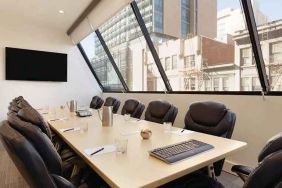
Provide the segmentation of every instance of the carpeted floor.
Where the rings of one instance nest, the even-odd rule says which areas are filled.
[[[18,171],[9,157],[6,151],[0,149],[0,188],[27,188],[29,187],[21,175]],[[241,188],[243,184],[241,180],[237,177],[228,173],[224,172],[223,172],[221,176],[217,178],[225,187],[226,188]]]
[[[18,171],[5,150],[0,150],[0,188],[27,188],[29,187],[21,175]]]

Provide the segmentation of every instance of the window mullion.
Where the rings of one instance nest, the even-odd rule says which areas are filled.
[[[131,7],[133,11],[137,21],[139,25],[145,39],[150,50],[157,67],[161,76],[166,87],[167,91],[172,91],[172,88],[165,72],[161,64],[161,62],[155,48],[145,24],[138,7],[135,1],[132,1],[131,3]]]
[[[90,61],[87,56],[83,48],[79,42],[77,45],[77,46],[83,57],[89,68],[96,80],[102,91],[104,92],[105,90],[99,79],[94,70],[92,66],[91,65]]]
[[[123,78],[123,77],[116,64],[114,59],[107,46],[99,30],[97,29],[95,32],[105,52],[108,57],[108,58],[112,65],[115,70],[116,73],[119,79],[122,84],[124,89],[126,92],[130,90],[129,89],[124,79]]]
[[[253,50],[255,60],[261,85],[263,92],[267,93],[270,91],[270,87],[266,72],[265,65],[263,58],[259,37],[256,25],[254,14],[252,6],[251,0],[241,0],[242,5],[246,20],[246,24],[248,28],[251,42]]]

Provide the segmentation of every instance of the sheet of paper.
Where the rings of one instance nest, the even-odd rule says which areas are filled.
[[[103,145],[105,146],[101,146],[93,148],[88,148],[83,151],[89,156],[91,156],[91,155],[94,152],[100,150],[98,149],[104,148],[103,150],[93,155],[92,156],[93,156],[104,154],[114,152],[116,151],[116,146],[114,145]]]
[[[62,118],[52,118],[47,121],[56,121],[67,120],[69,118],[65,117],[60,117]]]
[[[64,131],[68,132],[79,131],[80,129],[80,127],[71,127],[67,128],[63,128],[59,130],[62,132],[66,132]],[[69,129],[73,129],[74,130],[65,131]]]
[[[175,131],[171,131],[172,134],[175,134],[180,136],[187,135],[191,133],[193,133],[193,131],[183,129],[179,129]]]
[[[140,131],[124,131],[120,133],[122,136],[128,136],[133,135],[140,134]]]

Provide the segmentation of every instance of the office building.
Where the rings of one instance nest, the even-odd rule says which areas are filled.
[[[236,31],[246,29],[246,23],[243,11],[239,8],[226,8],[217,12],[217,40],[223,41],[223,42],[232,44],[234,41],[232,40],[232,36],[234,35]],[[259,5],[257,0],[252,0],[253,9],[255,18],[258,26],[264,24],[268,22],[267,16],[263,14],[259,8]]]
[[[71,0],[26,1],[10,0],[0,0],[0,188],[91,188],[110,187],[133,188],[141,187],[208,188],[280,188],[282,184],[282,137],[281,130],[282,88],[282,0],[276,0]]]
[[[258,31],[260,38],[262,52],[268,78],[272,90],[277,91],[281,90],[282,82],[281,76],[282,66],[282,56],[280,51],[282,43],[282,38],[281,34],[282,22],[281,20],[271,22],[267,23],[258,27]],[[242,30],[237,32],[234,36],[235,46],[235,64],[240,67],[241,90],[245,91],[249,91],[260,90],[258,76],[252,49],[249,40],[248,35],[246,30]]]
[[[151,38],[154,44],[157,45],[168,40],[185,39],[194,36],[201,35],[212,38],[216,37],[216,1],[213,0],[206,2],[191,0],[172,1],[168,0],[147,0],[143,1],[137,1],[141,13]],[[129,5],[121,11],[103,25],[99,29],[106,43],[111,50],[116,63],[120,69],[120,71],[129,87],[135,90],[146,88],[146,82],[134,85],[135,81],[141,77],[140,73],[134,74],[132,73],[137,72],[133,69],[137,66],[139,70],[141,64],[145,62],[136,62],[132,61],[133,57],[136,56],[140,59],[142,58],[142,52],[137,50],[146,50],[146,45],[140,29],[137,22],[131,19],[135,16]],[[92,61],[93,66],[102,70],[96,73],[105,79],[100,82],[111,82],[111,79],[105,78],[111,75],[108,72],[110,68],[108,67],[101,68],[100,61],[106,61],[102,55],[101,46],[96,36],[95,38],[96,42],[95,51],[97,51],[96,56],[101,58]],[[209,20],[209,25],[207,26],[206,20]],[[144,71],[147,68],[141,67]],[[153,88],[147,88],[147,90],[151,90]],[[114,83],[107,83],[112,85]],[[152,82],[149,79],[148,82]]]

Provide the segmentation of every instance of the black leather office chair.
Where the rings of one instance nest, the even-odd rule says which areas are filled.
[[[61,158],[54,146],[46,134],[43,133],[40,128],[28,122],[26,122],[20,119],[15,113],[11,113],[8,117],[8,121],[10,126],[12,127],[25,137],[34,147],[40,155],[44,162],[45,162],[46,166],[50,173],[60,175],[66,177],[70,177],[71,174],[74,167],[72,161],[68,160],[63,163]]]
[[[217,102],[208,101],[206,102],[198,102],[191,104],[187,113],[185,117],[185,129],[191,130],[203,133],[209,134],[226,138],[231,138],[235,124],[236,120],[236,115],[228,109],[227,109],[225,105]],[[224,159],[214,163],[214,167],[215,175],[218,176],[220,175],[224,163]]]
[[[258,157],[258,163],[261,163],[263,160],[269,156],[274,155],[272,154],[280,151],[281,153],[282,149],[282,133],[280,133],[274,136],[270,139],[268,141],[264,147],[261,151]],[[251,167],[240,165],[234,165],[231,170],[236,173],[237,173],[240,178],[245,182],[249,179],[250,174],[253,174],[255,171],[255,169]],[[276,174],[279,169],[278,165],[277,168],[275,166],[272,170],[269,175],[272,176],[272,174]],[[257,168],[262,168],[260,164],[259,165]],[[263,180],[267,181],[267,178],[263,178]],[[282,157],[280,160],[282,161]],[[280,176],[281,178],[282,176],[282,175]]]
[[[269,140],[266,145],[259,154],[258,159],[259,165],[255,168],[240,165],[236,165],[232,167],[232,171],[238,174],[244,182],[243,188],[282,188],[282,134],[280,133]],[[172,188],[182,188],[186,187],[193,188],[203,188],[201,187],[210,188],[222,188],[223,186],[217,181],[206,176],[202,174],[192,174],[169,183],[161,187]]]
[[[38,112],[38,111],[33,108],[34,107],[27,105],[29,106],[23,106],[25,107],[19,109],[18,112],[10,111],[8,114],[8,118],[11,114],[16,113],[17,113],[17,116],[22,120],[26,122],[28,122],[35,126],[39,127],[43,133],[45,133],[52,142],[56,149],[59,153],[61,157],[64,161],[75,156],[74,152],[70,149],[65,144],[59,137],[52,133],[49,125],[44,119]]]
[[[49,174],[48,170],[46,167],[44,162],[36,150],[30,142],[22,135],[17,131],[11,127],[9,125],[7,121],[4,121],[0,127],[0,138],[2,142],[10,157],[21,174],[29,185],[33,188],[74,188],[75,186],[70,182],[59,175],[55,175]]]
[[[122,109],[121,113],[122,115],[126,114],[130,114],[131,117],[136,118],[140,118],[144,110],[145,106],[144,104],[139,101],[138,101],[134,99],[128,99],[130,100],[126,100]]]
[[[159,123],[170,122],[173,124],[176,118],[178,112],[178,108],[174,106],[166,101],[157,100],[159,101],[154,101],[150,102],[145,113],[145,120],[154,122]]]
[[[112,111],[113,109],[113,113],[117,113],[118,109],[119,109],[120,105],[121,102],[117,99],[112,97],[107,97],[105,101],[104,106],[111,106],[113,107]]]
[[[244,183],[243,188],[282,188],[282,150],[280,149],[265,156],[256,168],[252,170],[247,173],[246,179],[244,179]],[[184,188],[188,187],[191,188],[223,188],[223,185],[219,182],[206,176],[202,174],[196,174],[198,175],[187,177],[184,179],[179,179],[160,187],[171,188]],[[235,172],[239,174],[244,173],[245,169],[241,166],[236,165],[231,169]]]
[[[29,122],[33,124],[34,125],[38,126],[42,131],[44,133],[51,139],[52,139],[52,133],[50,128],[48,124],[41,115],[42,114],[39,114],[37,110],[36,110],[30,106],[31,107],[25,107],[20,109],[17,113],[18,116],[23,120],[27,122]]]
[[[8,106],[9,111],[17,112],[22,108],[30,106],[31,108],[31,105],[21,96],[14,98],[10,103],[9,108]]]
[[[97,96],[94,96],[92,99],[92,100],[90,104],[90,108],[95,109],[100,109],[102,106],[104,102],[104,101],[101,97]]]

